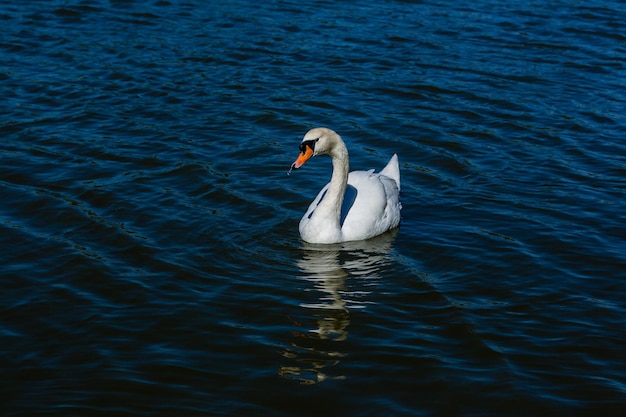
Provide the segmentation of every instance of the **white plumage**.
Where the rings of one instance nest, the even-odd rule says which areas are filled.
[[[331,181],[320,191],[300,221],[299,230],[303,240],[310,243],[335,243],[367,239],[381,234],[397,226],[400,222],[401,205],[399,201],[400,175],[397,155],[394,154],[384,169],[376,174],[374,170],[349,172],[348,152],[344,142],[336,132],[326,128],[316,128],[309,131],[304,137],[300,146],[301,153],[292,165],[293,170],[299,168],[312,156],[326,154],[331,157],[333,166]]]

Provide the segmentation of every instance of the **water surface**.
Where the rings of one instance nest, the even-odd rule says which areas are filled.
[[[619,1],[563,2],[316,1],[205,2],[191,1],[27,1],[0,6],[3,33],[0,38],[0,229],[0,370],[0,408],[3,416],[126,416],[337,415],[372,416],[494,415],[521,416],[623,415],[626,409],[625,315],[626,225],[625,5]],[[330,175],[330,161],[320,156],[287,177],[303,134],[316,125],[338,130],[349,146],[352,169],[381,169],[394,152],[401,161],[403,218],[400,228],[370,241],[312,246],[299,240],[298,220]]]

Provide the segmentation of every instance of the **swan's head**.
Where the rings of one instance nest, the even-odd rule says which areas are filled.
[[[313,156],[318,155],[327,154],[334,156],[336,150],[339,144],[344,144],[337,133],[330,129],[322,127],[318,127],[310,130],[306,133],[299,147],[300,153],[297,159],[292,165],[291,169],[298,169],[308,160]],[[345,149],[345,145],[341,148]]]

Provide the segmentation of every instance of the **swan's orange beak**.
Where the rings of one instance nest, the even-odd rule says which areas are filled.
[[[292,169],[297,169],[301,167],[306,161],[312,157],[314,152],[313,149],[310,144],[306,144],[306,145],[301,147],[301,152],[295,161],[292,165]]]

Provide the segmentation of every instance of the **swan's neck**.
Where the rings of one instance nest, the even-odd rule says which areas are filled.
[[[322,216],[328,220],[332,219],[334,225],[340,231],[340,223],[341,209],[347,184],[349,168],[349,160],[347,150],[343,142],[339,142],[330,154],[332,160],[333,170],[330,182],[326,194],[316,210],[316,214]]]

